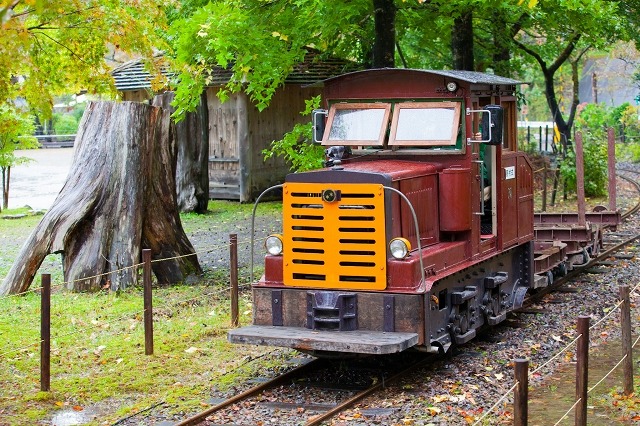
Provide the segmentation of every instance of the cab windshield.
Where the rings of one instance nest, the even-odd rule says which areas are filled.
[[[391,102],[369,103],[336,103],[330,106],[325,133],[322,141],[322,145],[346,145],[364,148],[386,148],[396,150],[412,147],[419,148],[461,148],[460,125],[461,102],[434,101],[432,102]]]

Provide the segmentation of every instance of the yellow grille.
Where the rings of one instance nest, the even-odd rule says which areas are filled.
[[[299,183],[284,184],[283,226],[284,250],[284,285],[295,286],[371,290],[381,290],[386,288],[386,241],[384,207],[384,188],[378,184],[345,184]],[[337,195],[337,200],[332,202],[323,201],[322,193],[327,190],[333,190]]]

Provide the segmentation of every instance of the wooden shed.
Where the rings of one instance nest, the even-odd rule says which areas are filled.
[[[268,108],[260,111],[253,105],[245,93],[235,93],[223,104],[216,95],[219,89],[228,82],[231,71],[219,68],[213,70],[214,79],[206,91],[209,131],[209,193],[211,199],[230,199],[244,202],[252,200],[268,187],[282,182],[289,168],[282,158],[275,158],[265,161],[261,150],[270,147],[271,141],[279,139],[297,123],[311,119],[300,115],[305,108],[305,100],[322,93],[320,88],[310,85],[355,69],[352,62],[334,58],[320,59],[319,51],[309,50],[303,63],[299,64],[287,78],[284,85],[277,90]],[[116,86],[124,101],[149,101],[154,95],[150,89],[150,77],[140,61],[130,61],[112,71]]]

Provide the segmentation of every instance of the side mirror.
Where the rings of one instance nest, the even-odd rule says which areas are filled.
[[[503,130],[504,126],[503,121],[503,108],[498,105],[487,105],[481,110],[472,110],[469,108],[466,109],[466,115],[469,115],[473,113],[481,113],[481,140],[468,138],[466,143],[486,143],[490,145],[501,145],[503,140]]]
[[[313,143],[321,143],[324,134],[326,123],[326,118],[328,115],[328,111],[323,109],[316,109],[318,110],[313,110],[312,115],[313,137]]]
[[[489,113],[482,115],[481,123],[482,129],[482,138],[488,145],[501,145],[503,141],[503,108],[498,105],[486,105],[483,109]]]

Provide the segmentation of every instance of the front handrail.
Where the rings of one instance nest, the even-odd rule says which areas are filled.
[[[250,242],[251,240],[250,259],[250,284],[253,284],[254,256],[255,231],[254,233],[255,226],[255,215],[257,207],[262,197],[267,193],[275,189],[282,188],[285,184],[279,184],[270,187],[266,189],[259,195],[254,203],[254,206],[252,211],[251,228],[251,235]]]
[[[416,235],[417,241],[417,246],[420,265],[422,283],[426,283],[422,252],[421,242],[417,217],[415,210],[409,199],[403,193],[396,189],[391,187],[383,186],[384,190],[389,190],[396,193],[402,197],[405,201],[409,207],[413,217]]]

